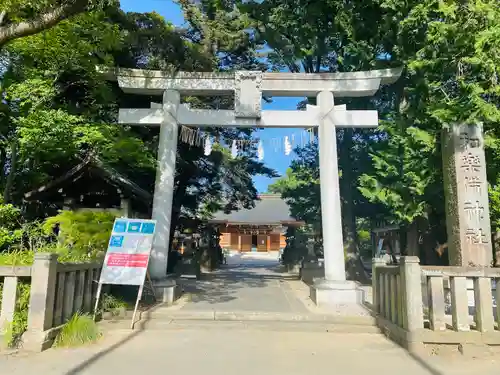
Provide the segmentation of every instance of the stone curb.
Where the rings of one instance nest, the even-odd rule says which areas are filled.
[[[372,326],[376,326],[376,319],[371,316],[351,316],[341,315],[319,314],[302,314],[280,313],[258,312],[237,311],[233,312],[207,311],[163,311],[157,310],[149,314],[145,312],[144,317],[152,319],[191,320],[235,321],[241,321],[296,322],[307,322],[345,324]]]

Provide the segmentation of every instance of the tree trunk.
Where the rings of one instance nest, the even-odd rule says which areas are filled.
[[[496,267],[500,267],[500,233],[499,231],[495,231],[492,236],[494,262],[494,266]]]
[[[0,150],[0,182],[3,185],[5,177],[5,166],[7,157],[6,150],[2,148]]]
[[[401,225],[399,231],[399,245],[400,255],[402,256],[407,255],[408,237],[408,230],[409,226],[407,225]]]
[[[169,252],[172,247],[173,242],[175,233],[179,220],[182,209],[182,202],[186,192],[187,184],[182,182],[177,187],[174,193],[172,205],[171,222],[170,234],[169,239]]]
[[[346,270],[349,279],[358,281],[364,284],[369,283],[369,278],[364,268],[361,257],[359,255],[357,232],[356,219],[354,212],[354,202],[352,193],[354,186],[354,177],[352,171],[351,151],[353,143],[353,129],[345,129],[343,133],[343,141],[340,150],[340,160],[342,168],[342,196],[345,202],[343,215],[344,221],[344,247],[346,254]]]
[[[446,265],[447,260],[437,254],[436,249],[438,242],[438,238],[436,235],[432,219],[422,217],[419,220],[419,229],[421,230],[422,240],[422,251],[420,251],[420,256],[421,264],[426,265]]]
[[[13,139],[11,143],[10,148],[11,148],[10,157],[10,165],[9,172],[7,176],[6,183],[4,189],[3,198],[5,205],[11,201],[11,191],[13,187],[14,181],[15,176],[17,171],[17,160],[18,156],[17,154],[18,144],[17,139]]]
[[[419,249],[419,235],[417,222],[415,219],[415,221],[408,225],[407,228],[407,237],[405,255],[412,256],[420,256]]]

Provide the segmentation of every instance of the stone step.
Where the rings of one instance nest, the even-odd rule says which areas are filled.
[[[374,318],[367,313],[366,315],[318,314],[306,313],[302,314],[270,312],[238,311],[196,311],[182,310],[159,306],[148,311],[138,313],[136,317],[137,325],[145,329],[168,326],[168,329],[172,329],[176,326],[189,327],[200,325],[219,328],[233,324],[237,327],[279,327],[277,329],[290,329],[310,331],[318,331],[379,332]],[[130,327],[132,316],[130,311],[119,319],[101,321],[101,326],[106,327]]]
[[[260,321],[283,322],[326,322],[334,324],[347,324],[373,326],[377,324],[375,320],[367,311],[364,315],[352,314],[307,314],[309,313],[302,314],[279,312],[230,311],[218,311],[172,310],[168,308],[159,308],[157,309],[145,312],[141,315],[143,319],[159,319],[182,320],[202,320],[225,321]]]
[[[296,332],[341,333],[366,334],[381,334],[377,327],[368,325],[346,324],[336,324],[325,322],[294,322],[272,321],[225,321],[203,320],[168,320],[152,319],[150,320],[142,320],[136,323],[134,327],[134,331],[149,330],[211,330],[215,331],[228,330],[248,330],[272,332]],[[113,321],[103,321],[98,324],[103,332],[120,330],[127,331],[131,330],[131,320],[117,320]]]

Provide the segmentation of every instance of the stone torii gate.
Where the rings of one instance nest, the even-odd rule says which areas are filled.
[[[311,297],[318,304],[358,303],[360,298],[355,282],[346,281],[343,245],[336,137],[336,127],[378,127],[378,112],[371,110],[347,110],[345,106],[334,106],[334,98],[373,96],[381,85],[394,83],[400,77],[401,69],[391,69],[349,73],[266,73],[250,71],[240,71],[229,73],[194,73],[180,72],[172,75],[159,71],[119,69],[107,73],[109,78],[116,80],[125,93],[163,96],[163,104],[151,103],[150,109],[119,109],[119,123],[134,125],[160,126],[157,175],[154,196],[152,219],[157,220],[157,229],[150,262],[150,275],[159,282],[166,274],[174,183],[178,129],[180,125],[200,127],[319,127],[320,188],[321,194],[325,278],[311,287]],[[317,106],[308,105],[305,111],[261,111],[262,95],[270,96],[303,97],[317,97]],[[204,96],[229,95],[235,93],[235,110],[206,110],[192,109],[186,104],[180,104],[180,95]]]

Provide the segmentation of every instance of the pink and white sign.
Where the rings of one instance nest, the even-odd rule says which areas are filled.
[[[107,261],[106,265],[109,267],[116,267],[147,268],[149,255],[145,254],[130,254],[116,253],[112,253],[107,257]]]

